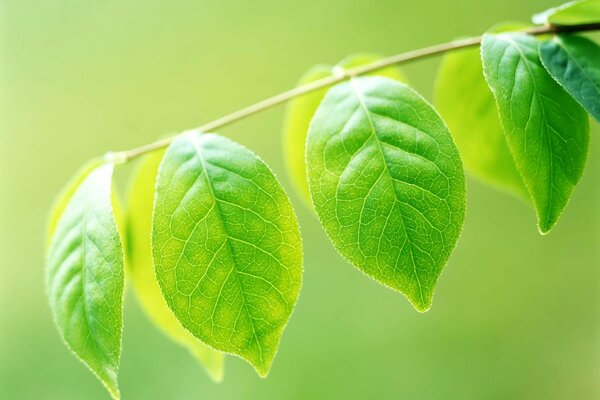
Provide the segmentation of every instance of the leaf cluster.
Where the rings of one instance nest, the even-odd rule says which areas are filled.
[[[407,78],[394,66],[359,76],[348,72],[354,68],[378,62],[378,55],[351,55],[334,66],[318,65],[301,78],[301,86],[329,77],[344,76],[340,83],[294,98],[288,105],[284,134],[284,154],[293,184],[313,210],[334,247],[348,262],[378,282],[403,294],[418,311],[426,312],[431,306],[437,282],[459,238],[465,217],[466,190],[465,170],[485,183],[518,196],[534,208],[540,233],[546,234],[556,225],[584,171],[589,145],[589,115],[600,122],[600,48],[592,39],[557,27],[600,22],[600,0],[582,0],[535,15],[534,23],[558,28],[550,36],[526,34],[523,24],[505,24],[492,28],[475,47],[464,48],[447,54],[440,65],[434,95],[436,108],[406,84]],[[222,379],[225,353],[246,359],[262,377],[267,376],[300,293],[303,268],[302,242],[298,222],[290,199],[270,168],[252,151],[217,134],[194,130],[178,135],[166,149],[146,154],[133,175],[124,208],[112,182],[113,168],[125,160],[109,156],[88,162],[61,194],[50,213],[46,272],[49,301],[58,328],[68,348],[101,380],[113,398],[119,398],[118,379],[126,274],[140,303],[153,322],[170,338],[190,351],[216,382]]]

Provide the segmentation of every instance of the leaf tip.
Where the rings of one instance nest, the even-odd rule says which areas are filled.
[[[554,227],[558,221],[560,214],[555,216],[549,215],[544,216],[541,210],[538,215],[538,221],[537,225],[539,233],[544,236],[548,234]]]
[[[551,222],[553,223],[544,224],[540,223],[538,225],[538,231],[542,236],[546,236],[554,226],[555,224],[555,222]]]
[[[263,364],[253,364],[254,367],[256,371],[260,378],[265,379],[268,377],[270,370],[270,364],[266,366]]]
[[[411,303],[416,311],[420,313],[425,313],[429,311],[431,307],[432,303],[432,299],[431,298],[424,301],[419,299],[418,301],[411,300]]]

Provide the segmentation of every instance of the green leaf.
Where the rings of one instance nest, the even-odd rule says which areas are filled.
[[[450,129],[467,170],[481,180],[493,186],[513,192],[525,199],[529,198],[520,175],[517,170],[505,139],[494,98],[484,78],[479,49],[466,49],[448,53],[444,58],[440,66],[435,87],[435,104]]]
[[[538,41],[528,35],[513,33],[495,35],[485,34],[482,45],[482,56],[485,78],[495,97],[508,144],[516,164],[536,208],[539,228],[542,233],[547,233],[558,220],[582,174],[586,162],[589,137],[589,125],[586,111],[563,90],[542,66],[538,56]]]
[[[460,157],[446,126],[430,105],[408,86],[387,78],[375,77],[352,78],[332,88],[321,103],[311,123],[307,144],[307,158],[310,190],[317,215],[337,250],[355,266],[381,283],[403,293],[419,311],[426,311],[431,305],[435,284],[461,232],[465,213],[465,182]]]
[[[136,170],[133,177],[128,197],[127,223],[128,231],[128,247],[130,260],[129,267],[130,277],[133,284],[138,301],[150,319],[170,338],[188,350],[206,370],[210,377],[217,382],[222,381],[224,370],[224,356],[221,352],[211,349],[197,339],[181,325],[168,306],[161,292],[154,270],[151,247],[151,230],[156,178],[158,168],[165,151],[159,151],[146,156]]]
[[[535,24],[539,24],[543,25],[548,23],[556,25],[570,25],[600,22],[600,0],[581,0],[579,1],[572,1],[559,6],[544,11],[533,16],[532,20]]]
[[[540,46],[540,59],[547,70],[562,86],[572,96],[598,121],[600,121],[600,47],[594,42],[584,37],[569,35],[556,35],[550,40],[543,42]]]
[[[292,100],[288,103],[284,127],[284,154],[287,168],[295,188],[310,205],[310,196],[306,174],[305,149],[306,139],[310,121],[327,91],[327,87]],[[308,71],[301,79],[298,86],[313,82],[332,75],[335,68],[342,68],[347,69],[371,63],[382,57],[371,54],[355,54],[344,59],[334,66],[328,65],[318,65]],[[373,73],[371,75],[385,76],[400,81],[406,81],[405,77],[397,67],[389,67]]]
[[[302,268],[302,248],[297,220],[288,198],[269,168],[254,154],[238,144],[217,135],[191,132],[176,139],[169,147],[160,166],[157,183],[152,234],[153,257],[159,284],[169,306],[184,327],[205,343],[218,350],[238,355],[252,364],[261,376],[267,375],[277,350],[280,337],[296,303],[301,284]]]
[[[88,172],[69,199],[57,223],[48,253],[47,264],[47,281],[49,300],[56,323],[65,342],[78,358],[94,372],[115,399],[119,398],[117,377],[121,348],[123,291],[124,287],[124,259],[120,236],[113,213],[111,201],[111,184],[113,169],[113,163],[103,163]]]
[[[95,158],[84,165],[61,191],[55,200],[48,215],[47,232],[46,230],[48,245],[56,229],[58,222],[68,203],[85,178],[96,168],[105,161],[101,158]]]

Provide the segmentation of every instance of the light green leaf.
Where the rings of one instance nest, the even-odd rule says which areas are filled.
[[[600,121],[600,47],[594,42],[584,37],[569,35],[556,35],[550,40],[540,43],[540,59],[547,70],[562,86],[572,96],[598,121]]]
[[[68,203],[77,189],[86,177],[97,167],[105,161],[101,158],[95,158],[80,168],[74,176],[65,187],[64,187],[56,198],[51,208],[51,210],[48,216],[47,229],[47,239],[48,245],[56,229],[58,222]]]
[[[158,168],[165,151],[158,151],[145,157],[134,173],[128,197],[128,208],[127,213],[128,225],[128,245],[130,260],[130,276],[139,302],[149,318],[171,339],[188,349],[191,353],[206,370],[210,377],[217,382],[222,381],[224,370],[224,357],[222,353],[208,347],[197,339],[181,325],[168,306],[162,294],[155,275],[151,247],[151,230],[156,178]]]
[[[510,191],[525,199],[529,197],[510,153],[498,115],[495,100],[484,78],[479,49],[465,49],[449,53],[444,58],[440,66],[435,87],[435,104],[450,129],[467,170],[479,179],[496,187]]]
[[[284,154],[287,168],[293,183],[299,193],[310,205],[310,196],[306,174],[305,149],[306,139],[310,121],[327,91],[327,87],[297,98],[290,101],[287,106],[283,138]],[[301,79],[298,86],[319,80],[332,75],[335,68],[347,69],[371,63],[382,57],[371,54],[355,54],[344,59],[334,66],[328,65],[318,65],[308,71]],[[400,81],[406,81],[405,77],[397,67],[389,67],[373,73],[371,75],[385,76]]]
[[[465,181],[460,157],[446,126],[430,105],[409,87],[388,78],[374,77],[355,78],[334,87],[327,93],[311,123],[307,144],[307,159],[310,190],[317,215],[337,250],[355,266],[381,283],[403,293],[419,311],[425,311],[430,307],[436,282],[461,232],[465,214]]]
[[[217,135],[191,132],[176,139],[169,147],[160,166],[157,183],[152,234],[153,257],[159,284],[169,306],[184,327],[205,343],[218,350],[238,355],[252,364],[261,376],[267,375],[278,347],[280,337],[296,303],[301,284],[302,266],[301,242],[297,220],[288,198],[269,168],[254,154],[238,144]]]
[[[60,332],[68,346],[97,376],[115,399],[119,398],[117,375],[121,349],[123,292],[124,284],[124,259],[120,236],[113,214],[111,198],[112,163],[104,163],[91,170],[74,191],[59,219],[51,242],[47,260],[47,284],[50,305]]]
[[[534,15],[532,19],[533,23],[542,25],[550,23],[556,25],[572,25],[599,22],[600,20],[600,0],[581,0],[577,1],[572,1],[559,6],[544,11]]]
[[[528,35],[513,33],[495,35],[484,35],[482,46],[482,55],[485,78],[495,97],[508,144],[516,164],[536,208],[539,228],[542,233],[547,233],[558,220],[582,174],[586,162],[589,137],[589,125],[586,111],[563,90],[542,66],[538,56],[538,41]]]

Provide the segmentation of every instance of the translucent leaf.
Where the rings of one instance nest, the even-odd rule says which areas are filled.
[[[600,0],[580,0],[578,1],[572,1],[536,14],[532,17],[532,21],[536,24],[544,25],[550,23],[556,25],[572,25],[599,22],[600,20]]]
[[[525,199],[529,197],[510,153],[502,128],[494,98],[484,78],[479,49],[466,49],[448,53],[444,58],[440,66],[435,87],[435,104],[447,124],[459,150],[466,169],[479,179],[493,186],[513,192]]]
[[[192,133],[177,138],[167,150],[160,167],[157,183],[152,234],[153,255],[158,281],[169,306],[185,328],[205,343],[216,349],[241,356],[253,365],[261,376],[266,376],[277,351],[279,340],[295,305],[301,284],[302,266],[302,251],[298,224],[289,200],[269,168],[255,155],[244,147],[217,135]]]
[[[113,214],[111,202],[111,185],[113,166],[110,162],[95,167],[87,173],[68,200],[62,213],[54,211],[61,215],[54,231],[47,258],[47,284],[50,305],[60,332],[67,345],[97,376],[115,399],[119,398],[117,375],[121,349],[123,288],[124,284],[124,259],[120,236]]]
[[[542,233],[547,233],[558,220],[582,174],[586,161],[589,138],[589,125],[586,112],[561,87],[545,70],[538,57],[538,41],[530,36],[516,33],[507,33],[496,35],[485,34],[482,45],[482,55],[485,78],[495,97],[508,144],[516,164],[536,208],[539,228]]]
[[[551,39],[540,44],[540,59],[547,70],[562,86],[572,96],[598,121],[600,121],[600,47],[592,41],[584,37],[569,35],[556,35]]]
[[[306,174],[305,149],[306,139],[310,121],[327,91],[327,87],[292,100],[288,103],[284,127],[284,153],[286,164],[294,185],[303,198],[310,204],[310,196]],[[371,54],[355,54],[344,59],[334,66],[328,65],[318,65],[308,71],[301,79],[297,86],[306,84],[332,75],[335,68],[342,68],[347,69],[371,63],[382,57]],[[373,72],[372,75],[385,76],[400,81],[407,81],[399,69],[394,66]]]
[[[47,238],[49,242],[55,232],[58,222],[68,203],[84,179],[97,167],[104,162],[102,158],[97,158],[90,161],[81,168],[61,191],[55,200],[48,216],[47,231]]]
[[[311,123],[307,144],[308,177],[313,203],[318,216],[336,249],[355,266],[381,283],[403,293],[419,311],[425,311],[430,307],[436,282],[460,234],[465,214],[465,184],[461,160],[446,126],[430,105],[410,88],[391,79],[379,77],[354,78],[332,88],[321,103]]]
[[[190,352],[206,370],[210,377],[217,382],[222,381],[224,369],[224,355],[202,343],[182,326],[168,306],[162,294],[156,277],[152,260],[151,243],[151,228],[156,178],[159,165],[164,153],[160,151],[145,157],[135,172],[132,181],[128,198],[128,210],[127,215],[128,225],[128,247],[130,259],[129,275],[133,284],[136,295],[142,307],[148,316],[166,335],[179,344],[187,348]]]

